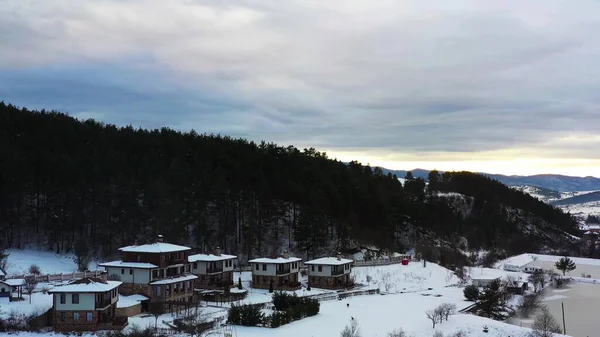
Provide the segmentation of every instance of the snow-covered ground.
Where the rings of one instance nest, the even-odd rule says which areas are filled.
[[[590,202],[577,204],[565,205],[561,205],[557,206],[566,212],[570,212],[572,215],[581,217],[585,218],[589,215],[600,215],[600,202],[596,201]]]
[[[6,271],[8,275],[17,275],[28,274],[30,265],[35,264],[40,267],[41,272],[44,274],[50,274],[71,273],[77,271],[77,266],[74,255],[61,255],[57,254],[52,251],[32,250],[27,250],[9,249],[6,251],[10,254],[8,257]],[[87,268],[90,270],[96,270],[97,264],[91,261]]]
[[[537,261],[550,262],[555,263],[563,256],[550,255],[536,254],[527,253],[508,258],[504,260],[497,262],[495,266],[498,268],[502,268],[504,264],[509,264],[516,265],[520,267],[524,266],[532,262]],[[600,266],[600,259],[596,259],[575,257],[569,257],[574,261],[576,265]]]
[[[33,293],[31,299],[31,305],[30,303],[29,294],[23,294],[24,301],[13,301],[7,304],[0,305],[0,318],[5,319],[9,317],[12,312],[25,315],[36,314],[43,314],[51,308],[53,304],[53,296],[49,294],[45,294],[41,293]]]

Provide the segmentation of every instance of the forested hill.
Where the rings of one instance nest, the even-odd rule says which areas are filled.
[[[404,187],[394,175],[353,162],[348,164],[333,160],[313,149],[302,150],[220,136],[178,132],[170,129],[144,130],[103,124],[92,120],[80,121],[58,112],[31,111],[0,103],[0,221],[3,243],[11,247],[37,246],[64,252],[72,250],[75,242],[83,242],[98,255],[112,255],[119,246],[132,244],[136,238],[142,242],[162,233],[168,241],[191,245],[200,250],[208,250],[220,245],[226,251],[248,257],[269,255],[286,248],[306,257],[347,249],[357,242],[399,249],[439,240],[467,249],[494,248],[518,252],[537,250],[547,246],[566,247],[565,232],[577,233],[570,216],[525,194],[482,176],[466,172],[437,174],[432,172],[427,190],[423,179],[408,179]]]

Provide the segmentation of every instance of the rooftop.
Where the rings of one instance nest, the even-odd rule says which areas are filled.
[[[150,263],[130,262],[125,262],[118,260],[120,261],[114,261],[102,263],[98,264],[98,266],[103,267],[116,267],[131,268],[150,269],[154,268],[158,268],[159,267],[155,265]]]
[[[8,280],[4,280],[3,282],[11,286],[22,286],[26,284],[26,283],[25,279],[6,279]]]
[[[186,246],[182,246],[168,243],[160,242],[157,242],[149,244],[137,245],[128,246],[119,248],[120,251],[124,252],[147,253],[159,253],[178,252],[182,251],[191,250],[191,248]]]
[[[238,258],[236,257],[238,256],[223,254],[218,255],[208,254],[196,254],[188,256],[188,260],[190,262],[207,261],[219,261]]]
[[[301,258],[293,257],[286,258],[280,257],[276,258],[259,258],[247,261],[250,263],[255,263],[276,264],[281,264],[285,263],[298,262],[303,260]]]
[[[116,288],[122,284],[122,282],[116,281],[104,281],[100,279],[96,278],[81,278],[83,279],[76,280],[66,285],[56,287],[49,290],[48,293],[98,293],[107,292],[112,290]]]
[[[352,260],[343,258],[339,259],[336,257],[325,257],[308,261],[307,260],[304,264],[310,265],[314,264],[321,265],[341,265],[351,263],[354,261]]]
[[[166,279],[164,279],[156,281],[150,283],[150,285],[157,285],[170,284],[174,283],[187,281],[199,278],[195,275],[184,275],[186,276],[182,276]]]

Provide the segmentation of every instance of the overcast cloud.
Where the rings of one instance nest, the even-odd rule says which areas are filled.
[[[147,127],[171,126],[180,129],[219,133],[306,147],[311,146],[342,154],[376,154],[387,161],[401,161],[417,157],[427,160],[465,160],[495,153],[502,157],[525,156],[600,160],[600,138],[591,136],[600,130],[600,1],[518,0],[510,1],[294,0],[290,1],[98,0],[7,0],[0,9],[0,99],[34,108],[60,109],[76,116],[98,118],[108,122]]]

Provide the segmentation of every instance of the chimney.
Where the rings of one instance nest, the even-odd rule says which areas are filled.
[[[287,250],[284,250],[283,254],[283,258],[286,259],[290,258],[289,257],[289,254]]]
[[[157,237],[157,242],[163,242],[163,235],[159,234]]]
[[[341,252],[338,252],[337,255],[337,260],[340,261],[341,261],[342,257]]]
[[[217,245],[215,252],[215,256],[221,256],[221,248],[218,246]]]
[[[137,237],[134,241],[134,244],[132,245],[137,246],[138,244],[138,240]]]

